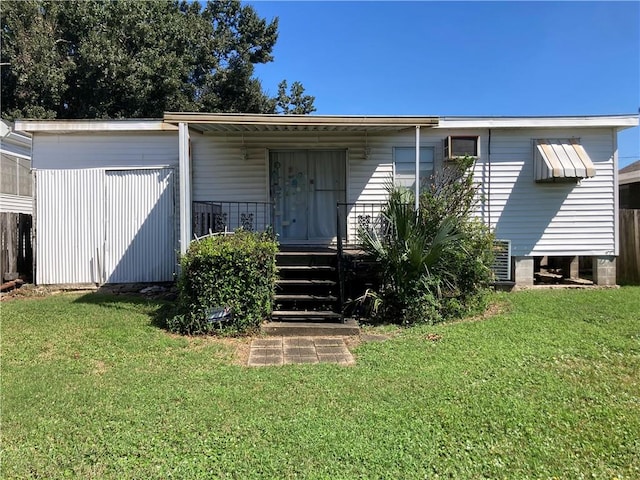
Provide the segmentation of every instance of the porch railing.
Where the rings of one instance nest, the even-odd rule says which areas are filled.
[[[337,203],[338,245],[339,248],[355,248],[360,246],[359,232],[362,230],[383,234],[387,227],[387,223],[381,213],[385,203]]]
[[[192,206],[192,232],[194,236],[199,237],[213,233],[232,232],[239,228],[250,231],[262,232],[272,229],[272,222],[273,204],[269,202],[239,202],[217,201],[193,201]]]

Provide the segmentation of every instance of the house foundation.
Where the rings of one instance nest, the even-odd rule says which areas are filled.
[[[514,273],[513,275],[516,286],[533,286],[534,282],[534,257],[513,257],[514,261],[513,269]]]
[[[571,279],[579,279],[579,256],[574,256],[572,257],[568,257],[567,261],[565,274]]]
[[[592,258],[593,279],[595,284],[605,286],[609,286],[616,285],[616,257],[612,256],[597,256]]]

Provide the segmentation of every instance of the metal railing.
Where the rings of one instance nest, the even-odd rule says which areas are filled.
[[[360,242],[359,233],[363,230],[380,234],[384,234],[387,228],[387,223],[384,217],[381,213],[386,203],[337,203],[337,230],[338,248],[355,248],[360,246]]]
[[[345,249],[358,248],[361,244],[360,235],[363,230],[371,232],[375,232],[382,235],[386,232],[387,224],[384,217],[381,213],[385,203],[337,203],[337,223],[336,228],[337,238],[338,268],[340,303],[341,311],[344,309],[346,298],[346,279],[349,268],[349,259],[345,254]]]
[[[192,234],[196,237],[200,237],[214,233],[232,232],[239,228],[249,231],[263,232],[272,229],[272,222],[273,204],[269,202],[239,202],[217,201],[193,201],[192,206]]]

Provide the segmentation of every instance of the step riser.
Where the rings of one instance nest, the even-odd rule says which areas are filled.
[[[323,323],[342,322],[338,297],[338,288],[337,257],[335,252],[289,252],[278,253],[276,260],[280,282],[276,286],[275,310],[272,315],[273,320],[296,323],[308,321]]]
[[[335,312],[338,308],[338,303],[322,303],[300,302],[276,302],[274,312],[272,316],[276,316],[279,311],[302,311],[306,312],[323,311],[330,311]]]
[[[306,255],[296,256],[290,255],[282,256],[278,255],[276,259],[277,266],[335,266],[336,262],[336,255],[310,256]]]
[[[263,334],[274,336],[350,336],[359,334],[359,327],[355,321],[350,320],[343,324],[326,324],[310,322],[269,322],[262,325],[261,330]]]
[[[330,295],[312,295],[306,294],[298,295],[294,295],[287,293],[289,294],[276,294],[275,300],[278,302],[292,302],[329,303],[334,303],[338,300],[337,297]]]
[[[335,287],[327,282],[333,282],[337,284],[337,274],[329,272],[316,272],[313,274],[302,272],[280,272],[278,275],[280,280],[289,280],[291,281],[296,280],[300,282],[300,285],[306,281],[311,280],[322,280],[325,282],[319,283],[311,284],[308,286],[329,288],[333,288]],[[292,282],[288,282],[285,284],[277,284],[279,288],[288,289]]]
[[[306,285],[297,284],[293,285],[288,285],[276,284],[276,294],[283,295],[299,295],[303,294],[316,296],[321,295],[327,296],[328,295],[335,295],[339,288],[338,285],[324,285],[320,284]]]

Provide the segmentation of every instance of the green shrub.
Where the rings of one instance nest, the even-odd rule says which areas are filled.
[[[472,159],[467,158],[448,166],[435,177],[430,185],[423,187],[419,202],[420,208],[416,211],[413,191],[405,188],[388,186],[389,197],[382,214],[388,227],[383,234],[372,231],[361,231],[360,236],[364,250],[380,262],[382,272],[381,287],[377,297],[382,301],[377,313],[385,320],[408,325],[419,323],[437,323],[450,318],[459,317],[484,306],[492,273],[490,267],[493,261],[493,235],[473,214],[477,199],[477,190],[471,171]]]
[[[275,257],[277,250],[277,243],[270,235],[239,230],[232,235],[214,236],[191,243],[188,252],[181,258],[181,272],[178,283],[179,294],[178,301],[178,314],[168,321],[169,330],[186,334],[206,334],[221,330],[219,326],[208,321],[207,316],[213,307],[230,307],[232,314],[232,321],[222,324],[226,333],[243,333],[256,329],[265,318],[271,313],[274,299],[276,274]]]

